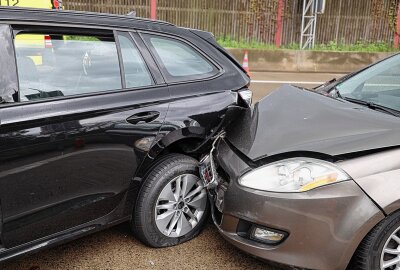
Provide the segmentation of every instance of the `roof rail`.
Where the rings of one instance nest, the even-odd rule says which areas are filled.
[[[167,25],[171,26],[175,26],[174,24],[160,20],[153,20],[145,18],[131,16],[114,14],[105,13],[91,12],[81,11],[61,10],[41,9],[35,8],[13,7],[4,6],[0,6],[0,11],[5,10],[8,12],[24,12],[24,16],[28,12],[39,12],[49,14],[54,14],[55,12],[59,14],[67,15],[69,14],[75,16],[81,16],[83,17],[88,16],[102,18],[116,19],[129,20],[140,22],[147,22],[151,23]]]

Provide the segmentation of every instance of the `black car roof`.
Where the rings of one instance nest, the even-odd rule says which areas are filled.
[[[59,23],[80,24],[96,26],[123,28],[133,28],[153,30],[157,30],[161,31],[173,28],[177,29],[178,27],[170,23],[157,20],[153,20],[137,17],[126,15],[118,15],[102,13],[58,10],[37,9],[29,8],[7,7],[0,7],[0,22],[4,21],[33,23],[34,22]]]

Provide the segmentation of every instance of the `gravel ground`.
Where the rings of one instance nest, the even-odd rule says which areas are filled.
[[[152,269],[156,270],[183,269],[246,269],[281,270],[281,269],[255,259],[243,253],[226,242],[218,233],[216,228],[210,223],[198,237],[189,242],[176,247],[161,249],[148,248],[135,239],[130,232],[128,224],[123,224],[115,227],[57,247],[1,264],[0,269],[5,270],[68,270],[77,269],[81,270],[88,269],[105,270]]]

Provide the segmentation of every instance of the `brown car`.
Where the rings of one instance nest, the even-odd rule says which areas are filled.
[[[300,268],[313,269],[348,269],[389,270],[400,269],[400,75],[400,55],[396,55],[344,78],[324,85],[313,91],[292,86],[284,86],[272,93],[246,112],[215,140],[213,151],[203,159],[200,171],[203,179],[208,188],[213,207],[213,219],[222,235],[232,244],[250,254],[269,260]]]

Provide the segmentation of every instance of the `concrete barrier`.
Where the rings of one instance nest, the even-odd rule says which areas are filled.
[[[256,71],[265,72],[269,71],[282,72],[306,72],[347,73],[355,71],[395,53],[377,53],[355,52],[339,52],[317,51],[285,50],[269,50],[249,49],[249,59],[250,71]],[[242,63],[245,50],[243,49],[228,49],[240,63]]]

